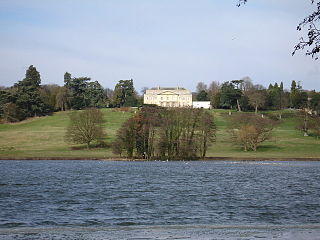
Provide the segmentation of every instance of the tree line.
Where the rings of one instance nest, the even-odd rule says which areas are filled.
[[[54,84],[46,85],[41,85],[41,79],[40,74],[35,67],[31,65],[27,70],[24,79],[7,88],[0,88],[0,121],[5,122],[13,122],[20,121],[29,117],[48,115],[55,111],[63,111],[72,109],[77,110],[91,108],[143,106],[143,102],[142,97],[135,91],[133,80],[120,80],[113,89],[105,88],[97,81],[93,81],[88,77],[73,77],[68,71],[64,75],[64,86],[59,86]],[[248,76],[241,79],[229,81],[221,83],[214,81],[208,86],[202,82],[197,83],[196,91],[193,95],[194,100],[203,101],[210,101],[213,108],[235,109],[240,112],[253,111],[257,114],[259,110],[280,110],[288,108],[300,109],[301,111],[297,115],[300,120],[299,128],[307,135],[311,132],[315,133],[319,125],[320,103],[320,93],[315,91],[308,91],[304,90],[299,82],[292,81],[290,90],[285,89],[282,82],[271,84],[266,88],[258,84],[254,84]],[[172,115],[177,114],[181,110],[165,110],[172,111]],[[282,111],[278,111],[278,119],[282,119]],[[171,151],[167,154],[171,157]],[[148,88],[143,88],[143,92],[147,89]]]
[[[23,120],[30,117],[49,115],[55,111],[76,110],[91,108],[116,107],[120,107],[124,106],[128,107],[142,105],[142,97],[138,95],[134,88],[132,79],[128,80],[120,80],[113,90],[108,88],[103,88],[101,84],[97,81],[93,81],[88,77],[73,77],[68,71],[64,75],[64,86],[53,84],[41,85],[41,77],[35,66],[31,65],[26,71],[25,78],[10,87],[0,87],[0,121],[5,122],[15,122]]]
[[[294,80],[292,81],[290,90],[284,89],[283,82],[271,84],[266,88],[259,84],[253,84],[252,80],[248,77],[244,77],[243,79],[228,81],[221,84],[218,82],[214,81],[208,86],[202,82],[197,83],[197,90],[193,97],[199,101],[210,101],[212,106],[215,108],[232,109],[236,109],[239,111],[255,111],[256,113],[260,110],[280,110],[288,108],[301,109],[308,108],[317,113],[320,113],[320,92],[303,90],[302,85]]]

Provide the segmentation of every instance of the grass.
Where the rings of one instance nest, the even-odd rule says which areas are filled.
[[[265,142],[259,146],[257,152],[251,152],[253,151],[246,152],[242,151],[240,147],[233,144],[227,131],[228,127],[228,111],[222,110],[213,110],[218,130],[217,133],[217,141],[208,151],[208,156],[223,157],[239,157],[244,158],[248,157],[267,158],[320,158],[320,139],[311,136],[307,137],[304,137],[302,132],[296,129],[297,119],[292,116],[292,114],[285,114],[290,117],[283,118],[280,124],[273,131],[271,139]],[[264,112],[264,114],[276,114],[275,110],[274,112]],[[284,113],[291,113],[293,112],[287,109]],[[231,114],[237,114],[235,111]]]
[[[76,145],[67,144],[64,140],[65,131],[69,121],[68,115],[71,112],[59,112],[51,116],[42,117],[29,119],[18,123],[10,124],[0,124],[0,158],[21,158],[26,157],[30,158],[35,157],[43,158],[52,157],[56,157],[75,158],[79,157],[102,158],[114,156],[110,148],[102,148],[90,149],[80,148],[80,150],[72,150]],[[130,117],[134,113],[126,112],[113,112],[112,109],[103,109],[104,117],[105,121],[104,126],[107,132],[106,141],[108,144],[115,138],[116,132],[123,122]]]
[[[88,150],[77,145],[72,145],[65,143],[64,138],[65,132],[69,119],[68,114],[71,112],[59,112],[51,116],[28,119],[28,120],[12,124],[0,124],[0,158],[53,158],[57,157],[62,158],[100,158],[117,157],[112,152],[110,148],[97,148]],[[227,110],[211,110],[214,112],[215,120],[218,129],[217,134],[217,141],[208,149],[207,156],[212,157],[273,158],[320,158],[320,138],[319,140],[312,136],[304,137],[302,133],[295,128],[297,124],[297,120],[288,114],[289,117],[283,119],[280,125],[278,125],[274,131],[271,139],[265,142],[259,147],[257,152],[245,152],[238,146],[231,143],[229,135],[227,131],[228,127],[227,121],[229,117]],[[104,127],[105,127],[107,134],[105,141],[110,144],[115,137],[117,130],[125,120],[132,116],[133,112],[116,112],[111,109],[103,109],[105,121]],[[264,112],[264,114],[277,114],[274,112]],[[231,114],[237,114],[235,111]]]

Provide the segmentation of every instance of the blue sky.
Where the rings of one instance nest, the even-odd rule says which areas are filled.
[[[194,90],[199,81],[209,84],[213,81],[223,82],[248,76],[256,83],[266,86],[270,83],[283,81],[286,88],[289,88],[292,80],[301,81],[303,88],[320,90],[320,60],[316,61],[307,56],[302,52],[292,57],[293,48],[303,33],[295,30],[300,20],[313,10],[309,0],[252,0],[243,7],[236,7],[237,0],[95,0],[88,1],[54,0],[41,1],[37,0],[0,0],[0,85],[9,86],[22,79],[28,66],[32,64],[40,71],[43,84],[54,83],[62,85],[64,72],[69,71],[74,77],[87,76],[99,81],[104,87],[113,88],[119,79],[134,79],[136,90],[140,91],[142,87],[152,87],[156,86],[171,87],[179,86]]]

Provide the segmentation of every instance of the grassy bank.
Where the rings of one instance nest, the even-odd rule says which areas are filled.
[[[64,138],[65,130],[69,120],[68,116],[69,112],[59,112],[51,116],[29,119],[19,123],[0,125],[0,158],[82,158],[90,158],[94,159],[118,157],[113,154],[110,148],[97,148],[88,150],[78,145],[69,145],[64,142]],[[232,144],[229,135],[227,131],[228,127],[227,121],[228,117],[227,111],[221,110],[213,110],[218,128],[216,143],[209,148],[207,157],[232,157],[245,159],[246,158],[276,158],[281,159],[290,158],[294,159],[299,158],[320,158],[320,141],[313,136],[304,137],[302,133],[295,129],[296,123],[296,119],[291,116],[283,119],[281,123],[274,131],[272,138],[264,143],[259,147],[257,152],[243,152],[240,147]],[[133,113],[125,112],[115,112],[111,109],[103,109],[105,120],[105,129],[107,133],[106,141],[109,145],[115,137],[116,132],[123,122],[130,117]]]
[[[83,158],[87,157],[94,158],[104,158],[113,156],[112,152],[110,148],[98,148],[86,150],[83,146],[67,144],[64,140],[64,136],[69,119],[68,115],[71,112],[59,112],[51,116],[42,117],[29,119],[18,123],[10,124],[4,124],[0,125],[0,157],[30,158],[34,157],[47,158],[55,157],[70,158]],[[125,120],[133,114],[128,112],[114,112],[110,109],[103,109],[105,121],[104,125],[107,133],[106,142],[109,143],[114,139],[117,130]]]

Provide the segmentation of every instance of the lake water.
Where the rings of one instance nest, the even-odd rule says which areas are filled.
[[[226,162],[222,161],[162,162],[70,161],[0,161],[0,239],[262,239],[320,239],[320,162]]]

